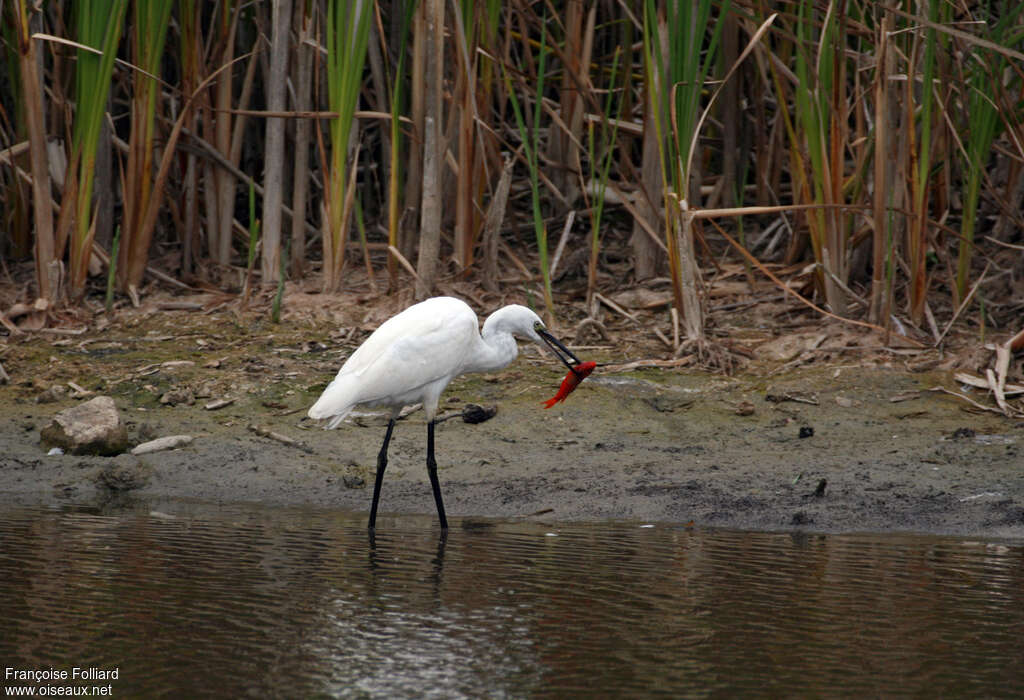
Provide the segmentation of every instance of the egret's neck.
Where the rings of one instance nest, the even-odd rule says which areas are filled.
[[[480,341],[466,371],[473,372],[485,372],[494,371],[504,368],[517,358],[518,350],[517,342],[512,334],[508,331],[490,328],[485,324]]]

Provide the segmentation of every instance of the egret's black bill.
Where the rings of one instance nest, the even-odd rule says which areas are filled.
[[[581,361],[565,346],[546,330],[540,328],[537,332],[548,347],[570,370],[574,370],[574,364],[579,364]],[[571,362],[567,359],[566,355],[573,361]]]

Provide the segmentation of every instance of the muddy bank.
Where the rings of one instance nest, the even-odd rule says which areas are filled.
[[[915,374],[878,366],[823,366],[777,376],[724,378],[694,371],[648,369],[617,373],[598,371],[565,403],[545,412],[539,403],[555,392],[562,372],[531,349],[502,374],[461,378],[446,391],[442,410],[459,411],[466,402],[497,405],[497,417],[475,426],[454,417],[436,429],[440,475],[450,518],[527,517],[548,520],[633,519],[770,530],[795,529],[830,532],[895,530],[1024,537],[1024,425],[995,416],[966,413],[964,402],[926,389],[951,383],[947,375]],[[332,432],[317,428],[303,414],[350,349],[304,327],[264,334],[223,324],[184,336],[151,328],[140,336],[106,336],[95,342],[39,340],[13,346],[4,357],[13,382],[0,388],[0,472],[3,501],[104,503],[112,499],[175,498],[368,510],[376,455],[384,431],[381,418],[367,415]],[[106,458],[45,454],[38,432],[55,412],[77,401],[58,392],[48,404],[35,401],[58,381],[114,397],[134,440],[185,433],[196,439],[184,448],[137,457]],[[386,527],[388,513],[432,513],[433,507],[424,466],[425,427],[421,413],[413,413],[396,428],[378,523]],[[250,426],[295,440],[291,445],[258,434]],[[217,411],[204,408],[218,399],[231,402]],[[607,361],[601,349],[583,353]]]

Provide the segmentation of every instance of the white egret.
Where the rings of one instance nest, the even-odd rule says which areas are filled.
[[[311,418],[329,420],[327,428],[335,428],[355,406],[389,407],[391,415],[379,454],[368,528],[374,529],[382,481],[387,463],[387,451],[396,420],[402,408],[418,402],[422,403],[427,422],[427,467],[441,528],[447,530],[447,522],[437,475],[437,466],[434,454],[434,428],[440,394],[453,378],[464,373],[494,371],[509,365],[518,355],[517,337],[546,345],[572,372],[580,360],[547,331],[538,315],[522,305],[510,305],[500,308],[488,317],[480,332],[476,313],[463,301],[450,297],[435,297],[409,307],[384,323],[351,355],[308,413]]]

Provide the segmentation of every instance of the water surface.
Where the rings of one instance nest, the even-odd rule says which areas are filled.
[[[742,695],[1011,696],[1024,692],[1024,543],[916,535],[820,535],[739,532],[642,523],[556,524],[508,521],[454,521],[444,538],[431,517],[380,517],[374,539],[365,531],[365,514],[274,508],[213,506],[175,502],[106,509],[0,508],[0,667],[30,669],[117,668],[118,678],[109,682],[114,697],[560,697],[585,694],[612,697]]]

